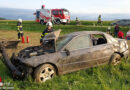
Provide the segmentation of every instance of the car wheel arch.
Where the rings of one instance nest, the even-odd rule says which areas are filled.
[[[58,72],[58,68],[54,63],[46,62],[47,63],[38,64],[40,65],[36,66],[34,70],[39,67],[45,64],[49,64],[54,67],[54,68],[56,71],[56,75],[60,74]]]
[[[120,55],[121,59],[123,56],[124,55],[119,52],[114,52],[111,56],[109,62],[110,65],[112,62],[112,61],[114,54],[116,54]]]
[[[120,55],[121,57],[125,56],[121,53],[119,52],[115,52],[112,54],[116,53]]]

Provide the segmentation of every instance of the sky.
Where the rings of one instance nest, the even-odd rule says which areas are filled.
[[[130,0],[0,0],[0,7],[14,8],[27,9],[38,9],[42,7],[40,6],[44,4],[46,7],[47,8],[51,9],[52,8],[65,8],[69,10],[70,12],[75,13],[83,13],[81,14],[91,13],[104,14],[102,13],[112,14],[121,13],[126,14],[124,13],[129,14],[130,14]]]

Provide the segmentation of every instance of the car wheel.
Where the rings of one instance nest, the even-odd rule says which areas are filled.
[[[44,25],[45,24],[43,19],[42,21],[41,19],[40,24]]]
[[[121,59],[121,56],[119,54],[115,53],[114,53],[111,58],[110,63],[114,65],[114,66],[119,64]]]
[[[60,24],[61,24],[60,20],[58,19],[56,19],[55,23],[59,25]]]
[[[56,75],[56,71],[54,67],[52,65],[48,64],[43,64],[45,65],[42,65],[37,68],[36,69],[34,73],[34,77],[36,82],[41,82],[41,83],[51,79]]]

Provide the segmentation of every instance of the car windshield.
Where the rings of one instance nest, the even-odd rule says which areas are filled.
[[[64,15],[69,15],[69,12],[67,11],[63,11]]]
[[[72,36],[62,36],[64,37],[59,37],[59,38],[56,42],[56,50],[59,51],[62,47],[63,49],[63,45],[64,47],[72,38]]]

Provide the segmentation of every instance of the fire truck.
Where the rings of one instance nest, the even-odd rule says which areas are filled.
[[[53,22],[51,23],[60,24],[66,24],[70,22],[70,18],[69,11],[66,9],[45,9],[45,8],[44,4],[41,9],[37,9],[35,14],[36,16],[36,22],[39,22],[40,24],[44,24],[48,22],[49,21]]]

